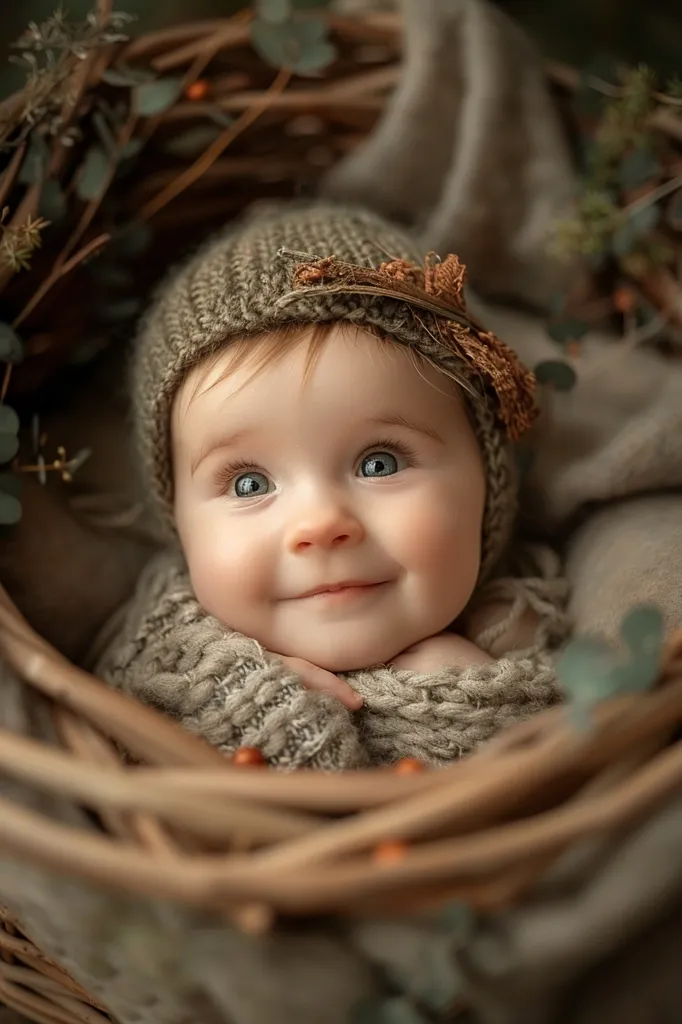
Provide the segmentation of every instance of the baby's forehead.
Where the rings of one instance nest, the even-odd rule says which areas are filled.
[[[245,391],[265,373],[274,370],[290,356],[299,356],[301,389],[306,389],[312,383],[318,361],[330,347],[337,352],[335,366],[339,366],[338,360],[357,367],[364,381],[381,387],[382,378],[395,382],[396,372],[403,386],[422,392],[426,386],[459,403],[462,399],[461,383],[444,372],[442,366],[435,366],[419,352],[372,328],[341,322],[316,324],[288,324],[254,336],[243,336],[227,340],[202,359],[189,368],[175,397],[173,412],[174,421],[180,415],[183,419],[196,400],[213,392],[222,405]],[[366,374],[364,359],[371,361],[371,375]],[[235,388],[226,390],[222,385],[234,382]]]

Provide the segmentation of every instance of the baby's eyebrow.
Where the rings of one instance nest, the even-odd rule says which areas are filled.
[[[191,467],[191,476],[195,473],[200,464],[211,454],[216,450],[233,447],[253,436],[256,432],[255,430],[248,428],[243,429],[232,433],[214,435],[207,440],[202,446],[197,456],[193,461]]]
[[[196,458],[191,464],[191,476],[195,473],[199,465],[211,454],[216,450],[230,448],[246,441],[258,432],[252,428],[245,428],[236,432],[213,435],[202,446]],[[382,415],[368,418],[365,423],[375,426],[399,426],[424,435],[441,444],[446,443],[436,430],[428,425],[396,412],[389,412]]]
[[[367,422],[379,426],[401,426],[414,432],[422,434],[441,444],[445,444],[444,439],[433,427],[398,413],[390,413],[370,418]]]

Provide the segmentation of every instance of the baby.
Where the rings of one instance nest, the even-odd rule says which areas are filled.
[[[473,600],[501,561],[511,536],[515,502],[509,443],[532,423],[534,380],[507,347],[468,316],[462,296],[463,269],[455,257],[418,263],[411,242],[392,225],[364,211],[319,203],[289,206],[230,227],[196,254],[161,294],[143,326],[132,366],[136,439],[147,486],[170,538],[178,545],[196,607],[228,637],[250,638],[252,647],[305,690],[325,691],[353,712],[372,699],[351,684],[366,669],[423,674],[479,666],[484,671],[507,650],[532,646],[542,616],[531,600],[508,627],[509,595],[493,589],[487,601]],[[128,616],[127,637],[147,636],[166,583],[137,601]],[[99,671],[122,686],[120,660],[108,653]],[[189,644],[178,640],[180,657]],[[487,635],[486,650],[475,641]]]

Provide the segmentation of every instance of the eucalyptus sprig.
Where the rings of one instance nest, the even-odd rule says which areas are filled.
[[[47,135],[60,137],[65,142],[73,141],[73,132],[62,137],[63,127],[62,110],[72,97],[74,70],[90,53],[100,48],[124,41],[128,38],[123,30],[134,18],[123,12],[110,12],[105,18],[96,10],[89,12],[82,22],[69,22],[63,9],[59,9],[42,22],[31,22],[12,47],[20,51],[19,55],[10,56],[9,60],[23,69],[27,76],[22,98],[23,102],[22,116],[23,130],[11,141],[14,145],[23,140],[31,129],[39,124]],[[13,123],[10,119],[3,124],[0,120],[0,145],[7,144],[8,130]]]

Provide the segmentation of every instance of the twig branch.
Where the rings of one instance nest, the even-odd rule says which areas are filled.
[[[17,148],[4,172],[0,178],[0,212],[11,189],[23,159],[26,148],[26,143],[24,140]]]
[[[214,141],[201,156],[174,181],[143,206],[139,216],[143,220],[149,219],[201,177],[204,172],[214,163],[225,149],[230,144],[260,116],[267,110],[272,100],[283,92],[291,77],[291,70],[281,69],[267,92],[261,96],[260,101],[247,110]]]
[[[622,212],[629,216],[655,203],[666,196],[682,188],[682,175],[678,175],[654,189],[625,207]]]

